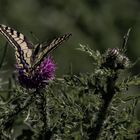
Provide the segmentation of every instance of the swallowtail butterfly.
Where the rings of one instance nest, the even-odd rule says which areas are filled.
[[[15,54],[17,62],[17,66],[20,68],[21,68],[27,73],[29,73],[29,71],[33,71],[43,60],[48,54],[49,53],[65,41],[72,35],[70,34],[66,34],[60,37],[54,39],[50,42],[45,44],[32,45],[34,44],[26,38],[22,33],[20,33],[12,28],[8,27],[4,25],[0,25],[0,32],[14,48],[15,50]]]

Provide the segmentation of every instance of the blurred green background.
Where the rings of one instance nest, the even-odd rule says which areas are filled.
[[[135,62],[140,56],[140,0],[101,0],[0,0],[0,24],[4,24],[13,28],[22,33],[30,40],[35,44],[38,42],[31,33],[31,32],[38,38],[40,43],[62,35],[66,33],[72,33],[72,37],[66,42],[56,49],[51,55],[52,55],[57,66],[56,75],[57,77],[61,77],[64,74],[70,73],[70,68],[74,74],[81,73],[92,72],[94,68],[91,58],[82,52],[75,49],[79,47],[79,44],[88,45],[92,49],[99,49],[102,53],[108,48],[121,47],[123,41],[123,37],[129,28],[132,28],[128,42],[127,47],[128,47],[127,54],[132,62]],[[11,78],[15,70],[15,62],[14,49],[8,46],[8,49],[6,54],[5,63],[1,72],[0,70],[0,91],[3,84],[7,88],[9,78]],[[6,40],[0,35],[0,60],[1,60]],[[138,74],[140,69],[140,62],[138,62],[131,71],[132,74]],[[129,89],[129,93],[134,94],[139,93],[140,89],[136,87]],[[136,114],[140,121],[140,104],[137,108]],[[5,92],[2,92],[3,95],[6,95]],[[123,74],[122,76],[127,75],[127,73]]]
[[[53,52],[52,55],[57,65],[57,69],[56,74],[58,77],[68,73],[71,66],[73,73],[86,72],[91,72],[93,68],[91,59],[85,54],[75,49],[79,47],[79,43],[86,45],[93,49],[98,49],[102,52],[104,52],[106,48],[113,47],[120,47],[122,44],[123,36],[131,26],[132,30],[128,42],[128,49],[127,54],[133,62],[140,56],[140,0],[119,0],[115,1],[109,0],[101,1],[103,0],[68,0],[70,1],[62,0],[0,0],[0,23],[12,27],[27,36],[34,44],[38,43],[30,32],[32,32],[39,40],[39,42],[43,42],[59,36],[66,33],[72,33],[72,37],[60,47]],[[14,54],[14,50],[9,46],[6,57],[6,63],[5,68],[9,70],[9,77],[14,69],[15,59]],[[0,55],[2,55],[4,48],[3,48],[5,40],[1,35],[0,40]],[[134,73],[139,73],[140,63],[137,64],[133,70]],[[5,76],[8,77],[8,75]]]

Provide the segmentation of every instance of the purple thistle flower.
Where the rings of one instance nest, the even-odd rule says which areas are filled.
[[[33,72],[29,73],[26,74],[24,71],[25,70],[17,67],[18,74],[18,78],[19,82],[21,85],[22,86],[29,89],[29,88],[31,89],[35,88],[36,89],[42,87],[44,87],[47,83],[48,81],[53,79],[54,77],[55,69],[56,69],[55,65],[53,61],[50,57],[46,58],[45,57],[44,62],[43,60],[40,64]]]

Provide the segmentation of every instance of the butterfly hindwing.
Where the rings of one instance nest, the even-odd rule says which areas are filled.
[[[24,35],[13,29],[4,25],[0,25],[0,32],[7,40],[14,48],[16,52],[15,53],[17,61],[18,67],[20,67],[24,69],[28,68],[26,67],[31,67],[31,58],[32,54],[33,44],[28,40],[27,39]]]
[[[35,49],[32,57],[36,57],[34,58],[35,60],[32,66],[34,68],[38,66],[41,61],[42,63],[42,61],[51,51],[55,49],[61,44],[68,39],[71,35],[72,34],[66,34],[62,36],[54,39],[50,42],[48,43],[42,44],[38,44]]]

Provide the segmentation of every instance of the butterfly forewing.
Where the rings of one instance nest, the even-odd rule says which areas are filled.
[[[32,66],[34,68],[36,68],[48,54],[49,53],[56,48],[65,41],[72,35],[70,34],[66,34],[62,36],[54,39],[49,43],[45,44],[42,44],[38,45],[34,51],[35,52],[37,52],[35,56],[33,52],[33,55],[32,57],[35,57],[35,60]]]
[[[31,58],[32,54],[33,44],[28,40],[27,39],[24,35],[13,29],[4,25],[0,25],[0,32],[8,41],[9,42],[10,42],[15,49],[16,51],[15,53],[18,65],[18,66],[22,68],[23,67],[24,69],[28,67],[31,67]]]

